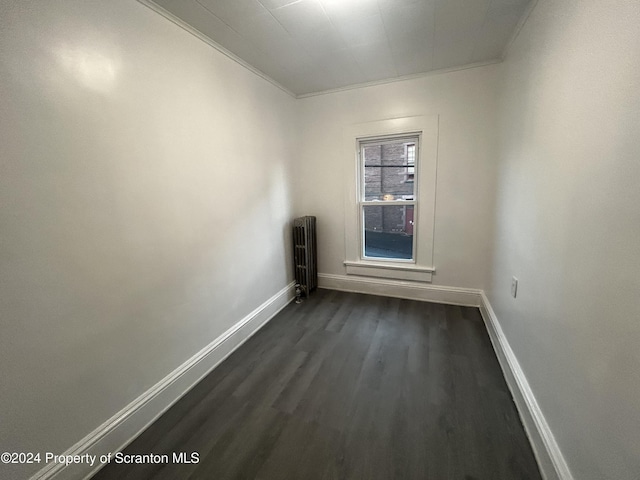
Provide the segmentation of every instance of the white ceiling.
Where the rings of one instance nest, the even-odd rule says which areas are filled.
[[[385,80],[437,70],[500,59],[503,51],[531,0],[150,0],[298,96],[352,85]]]

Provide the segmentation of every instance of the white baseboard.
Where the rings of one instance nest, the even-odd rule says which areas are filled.
[[[61,455],[101,455],[120,451],[167,410],[203,378],[287,305],[295,297],[292,282],[266,301],[143,394],[66,451]],[[34,475],[29,480],[72,480],[85,479],[96,473],[103,465],[91,466],[85,463],[73,465],[55,464],[50,463]]]
[[[482,292],[480,310],[496,354],[531,444],[544,480],[574,480],[571,472],[532,391],[527,379],[518,361],[484,292]]]
[[[482,290],[467,289],[428,285],[394,280],[330,274],[318,274],[319,287],[336,290],[394,297],[458,305],[479,307],[489,335],[507,383],[530,441],[542,475],[545,480],[574,480],[571,472],[535,397],[520,365],[504,334],[500,324],[486,296]]]
[[[380,278],[370,278],[350,275],[318,274],[318,283],[320,288],[377,295],[455,305],[479,307],[481,302],[481,290],[441,286]]]
[[[337,290],[458,305],[479,307],[495,351],[532,446],[542,474],[545,480],[574,480],[572,475],[514,353],[486,296],[481,290],[425,285],[408,282],[341,275],[318,274],[319,287]],[[127,406],[67,450],[62,455],[100,455],[120,451],[175,403],[204,377],[262,327],[293,299],[293,282],[277,293]],[[62,464],[48,464],[29,480],[75,480],[88,478],[101,468],[80,463],[66,467]]]

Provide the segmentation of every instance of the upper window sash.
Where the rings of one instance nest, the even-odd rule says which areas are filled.
[[[418,182],[415,182],[416,174],[416,160],[418,156],[419,135],[411,135],[388,136],[358,139],[358,175],[357,186],[359,202],[418,201]]]

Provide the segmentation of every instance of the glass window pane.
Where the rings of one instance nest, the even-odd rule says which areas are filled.
[[[364,251],[365,257],[370,257],[396,259],[413,259],[414,205],[379,205],[368,205],[364,207]]]
[[[364,201],[414,200],[415,149],[415,141],[403,140],[391,140],[383,144],[367,145],[362,145],[362,157],[364,164]]]

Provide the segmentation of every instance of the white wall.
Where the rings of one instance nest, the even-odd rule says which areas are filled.
[[[540,0],[505,61],[501,116],[501,140],[494,261],[488,297],[576,480],[637,478],[640,467],[640,276],[640,34],[640,3],[631,0],[607,2],[572,0],[563,2]],[[520,279],[517,300],[509,297],[509,285],[512,274]]]
[[[4,1],[0,1],[0,330],[1,399],[0,451],[61,452],[98,426],[291,281],[289,251],[291,128],[294,121],[294,99],[139,3],[131,0]],[[1,478],[23,478],[40,466],[2,466]]]
[[[343,154],[343,131],[353,124],[412,115],[440,115],[435,230],[434,264],[437,270],[432,284],[460,287],[481,288],[490,263],[491,227],[493,223],[496,106],[499,66],[491,65],[483,67],[305,98],[298,101],[299,121],[296,163],[296,214],[318,215],[319,272],[333,274],[344,274],[345,244],[345,181],[343,173],[345,162],[350,166],[354,157]]]
[[[295,100],[143,6],[131,0],[0,1],[0,341],[1,382],[0,451],[62,451],[118,411],[290,281],[288,221],[293,214],[318,215],[320,272],[344,274],[344,192],[342,131],[351,124],[402,116],[440,114],[440,126],[433,284],[485,289],[576,479],[631,478],[640,470],[640,360],[639,285],[640,247],[640,121],[639,8],[636,1],[540,1],[507,57],[506,63]],[[2,478],[22,478],[39,467],[2,467]],[[520,278],[518,299],[508,297],[511,275]],[[290,187],[293,175],[296,204],[292,212]]]

